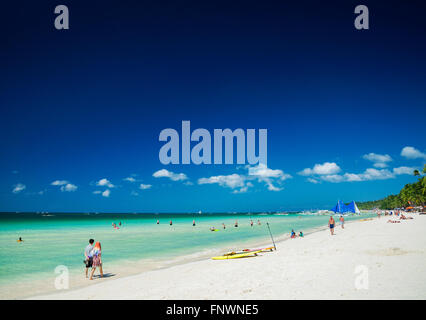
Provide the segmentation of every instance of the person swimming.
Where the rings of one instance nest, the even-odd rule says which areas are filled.
[[[259,219],[257,222],[258,225],[261,225],[261,223]]]
[[[17,241],[18,243],[23,242],[22,238],[20,236],[19,239]]]
[[[252,220],[250,221],[251,227],[253,227],[253,221]]]

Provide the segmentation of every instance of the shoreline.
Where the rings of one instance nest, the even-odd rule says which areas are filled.
[[[426,236],[423,231],[426,226],[426,216],[413,215],[414,219],[395,224],[387,223],[388,217],[374,218],[365,221],[359,220],[346,223],[344,231],[337,225],[335,236],[331,236],[329,230],[323,228],[302,238],[277,241],[277,251],[265,253],[253,258],[215,261],[210,259],[190,262],[126,277],[96,283],[81,289],[74,289],[53,294],[34,296],[29,299],[81,299],[85,300],[100,299],[220,299],[396,299],[426,299],[426,275],[423,270],[426,262]],[[357,289],[355,284],[359,275],[359,266],[368,269],[368,289]]]
[[[72,288],[58,294],[60,295],[63,293],[69,293],[78,291],[115,281],[125,280],[152,272],[164,272],[175,267],[189,265],[200,262],[209,261],[212,256],[220,255],[228,251],[239,249],[242,247],[237,247],[231,248],[228,246],[214,249],[207,249],[188,255],[174,257],[173,259],[168,261],[164,259],[156,260],[155,263],[160,263],[156,267],[141,271],[127,273],[127,272],[111,279],[105,278],[104,279],[96,278],[94,282],[77,285]],[[255,247],[260,247],[272,245],[270,238],[266,237],[260,241],[259,239],[246,241],[240,246]],[[28,295],[15,298],[16,299],[36,299],[49,296],[55,298],[57,291],[53,288],[45,293]],[[329,232],[328,226],[318,226],[306,230],[304,233],[305,238],[317,233],[324,232]],[[288,241],[293,241],[297,239],[291,239],[287,232],[275,237],[274,239],[277,247]],[[363,219],[346,221],[344,225],[351,225],[357,222],[361,222]],[[336,228],[340,228],[340,223],[338,223]],[[84,279],[82,279],[88,281],[90,280]]]
[[[130,261],[138,266],[120,273],[114,271],[128,260],[118,260],[107,265],[112,266],[103,272],[106,273],[114,273],[114,278],[110,279],[106,278],[102,279],[96,277],[93,282],[89,282],[90,280],[83,278],[84,267],[79,274],[70,276],[70,282],[78,282],[71,288],[67,292],[84,289],[98,284],[130,277],[153,271],[165,270],[173,267],[190,263],[208,260],[213,256],[217,256],[229,251],[239,250],[243,247],[254,247],[273,246],[269,236],[265,236],[264,238],[260,239],[241,241],[239,245],[235,246],[222,246],[218,248],[205,248],[192,254],[182,255],[178,255],[170,259],[164,257],[152,259],[141,259],[137,261]],[[31,299],[35,297],[54,294],[57,290],[53,288],[46,290],[37,290],[42,292],[34,294],[18,295],[11,297],[0,299]],[[284,241],[291,240],[288,232],[287,232],[274,237],[275,243],[278,244]],[[305,236],[329,228],[325,226],[316,226],[318,227],[309,228],[304,231]],[[54,283],[54,278],[50,276],[48,278],[33,280],[39,283],[43,283],[47,282]],[[353,223],[361,220],[353,220],[344,223]],[[140,271],[139,267],[146,270]]]

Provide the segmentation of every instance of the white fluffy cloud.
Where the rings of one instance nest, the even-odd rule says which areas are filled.
[[[111,192],[108,188],[107,191],[106,189],[103,193],[102,191],[102,196],[105,197],[109,197]]]
[[[51,185],[56,186],[60,186],[65,185],[69,182],[65,180],[56,180],[52,182]]]
[[[105,186],[109,188],[113,188],[115,187],[108,179],[104,178],[102,179],[101,179],[97,182],[96,183],[97,186]]]
[[[368,154],[363,155],[363,158],[372,162],[373,162],[375,167],[378,168],[384,168],[388,166],[387,162],[391,162],[393,159],[387,154],[381,155],[383,154],[370,153]]]
[[[383,180],[395,178],[395,173],[390,171],[387,169],[382,169],[368,168],[363,172],[358,174],[352,173],[346,173],[342,175],[325,175],[320,177],[322,180],[335,183],[346,182],[355,182],[364,181],[379,180]]]
[[[253,167],[249,167],[248,173],[250,176],[254,176],[261,179],[268,178],[278,178],[281,180],[285,180],[291,178],[292,176],[283,172],[283,171],[279,169],[275,169],[275,170],[269,168],[264,164],[260,164],[257,166]]]
[[[317,184],[321,182],[316,179],[312,178],[308,178],[307,181],[312,183]]]
[[[363,155],[363,158],[370,161],[375,162],[388,162],[392,161],[392,158],[387,154],[383,155],[374,153],[371,153]]]
[[[127,181],[132,183],[136,181],[136,179],[132,177],[127,177],[122,180]]]
[[[265,164],[260,164],[257,166],[248,168],[248,173],[250,178],[252,177],[257,179],[260,182],[264,182],[266,185],[269,191],[281,191],[283,188],[278,187],[273,184],[274,180],[279,182],[288,179],[292,178],[292,176],[283,172],[282,170],[278,169],[272,169],[268,168]]]
[[[402,166],[393,169],[393,173],[396,175],[403,175],[401,174],[413,175],[413,173],[416,168],[410,167]]]
[[[173,181],[180,181],[188,179],[186,175],[183,173],[174,173],[165,169],[162,169],[155,172],[154,171],[153,177],[158,178],[165,177],[170,179]]]
[[[409,146],[407,146],[403,148],[401,152],[401,156],[405,157],[409,159],[414,159],[421,158],[426,159],[426,154],[413,147]]]
[[[15,193],[15,194],[20,192],[24,190],[25,188],[26,190],[26,186],[24,184],[20,183],[19,183],[15,185],[14,186],[12,192]]]
[[[140,184],[139,189],[144,190],[149,189],[153,186],[150,184]]]
[[[235,174],[212,176],[208,178],[202,178],[198,179],[198,184],[217,184],[223,187],[227,187],[233,189],[233,193],[242,193],[247,192],[250,187],[253,187],[253,181],[263,182],[269,191],[280,191],[284,189],[273,184],[276,183],[281,184],[285,180],[291,178],[291,175],[285,173],[281,170],[277,169],[274,170],[269,168],[264,164],[260,164],[257,166],[252,167],[248,166],[244,167],[248,170],[248,175],[233,173]]]
[[[60,190],[63,192],[72,192],[76,191],[78,187],[76,185],[69,183],[66,184],[61,186]]]
[[[313,168],[306,168],[298,173],[299,174],[304,176],[317,175],[333,175],[341,171],[341,169],[336,163],[332,162],[326,162],[322,164],[315,164]]]
[[[344,176],[339,175],[335,174],[331,175],[324,175],[320,177],[322,180],[334,183],[338,183],[343,181],[344,180]]]
[[[76,191],[78,187],[75,185],[71,183],[66,180],[56,180],[52,182],[51,185],[56,186],[60,186],[60,190],[63,192],[72,192]]]
[[[240,187],[244,187],[245,185],[245,177],[241,175],[237,174],[233,173],[235,174],[227,175],[222,175],[214,176],[207,178],[201,178],[198,180],[198,184],[217,184],[221,186],[225,186],[230,188],[233,189]]]

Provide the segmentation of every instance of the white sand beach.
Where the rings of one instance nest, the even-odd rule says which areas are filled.
[[[335,230],[335,236],[331,236],[329,230],[323,230],[307,235],[303,238],[291,239],[277,243],[277,251],[261,253],[258,257],[226,260],[204,260],[182,264],[159,270],[144,272],[138,275],[114,279],[96,279],[91,286],[73,290],[59,291],[53,294],[33,297],[32,299],[426,299],[426,215],[412,214],[413,220],[403,220],[399,223],[387,223],[388,217],[377,218],[366,221],[358,221],[346,224],[344,231],[339,224]],[[355,282],[362,285],[357,290]],[[369,288],[365,288],[367,278]],[[326,216],[323,224],[327,224]],[[361,278],[361,274],[368,277]],[[109,266],[105,265],[106,272]]]

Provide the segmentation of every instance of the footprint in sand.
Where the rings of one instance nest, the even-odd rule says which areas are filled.
[[[370,251],[366,251],[366,253],[371,255],[390,256],[394,256],[403,255],[411,253],[415,253],[415,251],[409,251],[403,250],[399,248],[388,248],[386,249],[374,251],[368,250]]]

